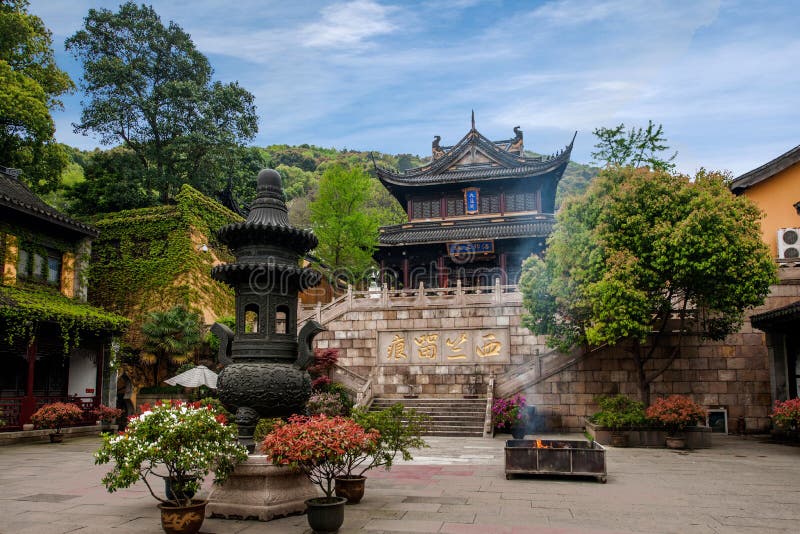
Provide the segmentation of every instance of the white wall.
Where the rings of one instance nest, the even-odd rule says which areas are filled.
[[[94,352],[86,349],[79,348],[71,352],[70,359],[68,393],[70,395],[76,395],[80,397],[87,397],[96,396],[100,394],[96,389],[97,365],[88,356]],[[87,393],[85,389],[95,389],[94,393]]]

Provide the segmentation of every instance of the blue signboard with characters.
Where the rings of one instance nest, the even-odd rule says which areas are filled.
[[[447,244],[449,256],[456,256],[471,255],[481,253],[494,253],[494,241],[480,241],[478,242],[465,242],[449,243]]]
[[[465,190],[465,210],[467,214],[477,214],[479,211],[479,192],[478,188],[469,188]]]

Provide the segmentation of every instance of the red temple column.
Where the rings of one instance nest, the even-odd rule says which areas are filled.
[[[438,287],[442,288],[446,288],[448,285],[448,274],[445,270],[445,260],[444,256],[439,256],[437,261],[438,279]]]
[[[409,287],[409,265],[408,258],[403,258],[402,266],[403,274],[403,289],[408,291]]]
[[[30,423],[30,418],[36,410],[36,401],[34,395],[34,379],[35,365],[37,350],[37,343],[35,339],[28,345],[27,350],[28,368],[25,397],[23,399],[20,412],[20,425]]]

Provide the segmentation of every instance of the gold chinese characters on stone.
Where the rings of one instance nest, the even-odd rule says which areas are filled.
[[[414,342],[418,348],[417,354],[421,359],[436,360],[438,355],[438,347],[437,343],[439,338],[439,333],[433,333],[429,334],[424,334],[418,337],[414,337]]]
[[[394,336],[387,349],[386,354],[388,360],[401,360],[399,359],[407,360],[408,356],[405,352],[405,341],[404,337],[399,334]]]
[[[467,334],[462,331],[457,338],[453,339],[447,338],[445,342],[449,350],[449,354],[447,354],[447,360],[459,360],[466,359],[467,355],[464,351],[464,346],[467,341]]]
[[[508,328],[496,328],[492,329],[451,329],[429,330],[378,331],[379,365],[413,364],[428,365],[446,365],[470,363],[510,363]]]

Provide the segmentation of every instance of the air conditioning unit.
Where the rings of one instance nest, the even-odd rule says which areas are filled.
[[[782,228],[777,230],[778,250],[778,259],[796,259],[800,258],[800,228]]]

